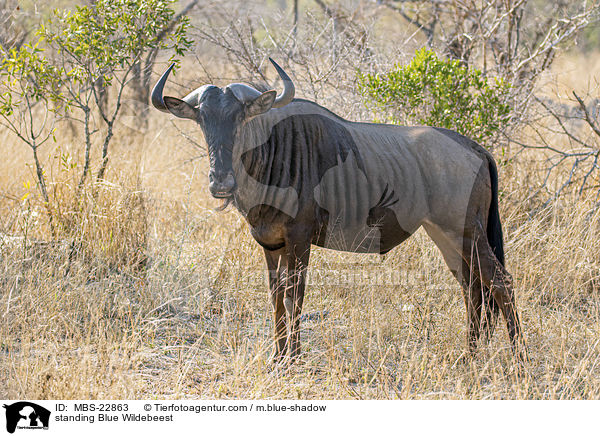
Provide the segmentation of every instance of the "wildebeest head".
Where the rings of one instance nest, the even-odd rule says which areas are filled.
[[[238,127],[244,122],[271,109],[284,106],[293,100],[295,91],[293,83],[289,77],[273,60],[269,58],[276,69],[284,84],[284,91],[280,96],[276,96],[276,91],[272,90],[261,92],[245,84],[235,83],[222,88],[212,85],[205,85],[195,90],[182,99],[167,96],[163,97],[163,88],[173,65],[169,67],[156,84],[152,92],[152,103],[158,109],[164,112],[169,112],[178,117],[191,119],[197,122],[203,131],[208,148],[210,162],[209,187],[211,194],[217,198],[231,198],[237,188],[232,161],[234,141]]]

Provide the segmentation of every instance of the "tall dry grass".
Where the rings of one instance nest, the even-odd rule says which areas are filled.
[[[44,210],[36,195],[27,149],[5,132],[0,132],[3,158],[0,164],[0,396],[4,398],[323,398],[483,399],[488,398],[551,399],[596,398],[600,396],[599,342],[600,338],[600,215],[592,192],[579,197],[567,193],[534,215],[541,201],[531,195],[543,178],[542,164],[535,152],[521,153],[500,167],[501,211],[505,233],[507,267],[514,277],[518,303],[531,360],[524,373],[516,371],[502,320],[490,344],[483,347],[472,361],[460,360],[465,346],[466,315],[460,287],[448,271],[437,249],[422,231],[384,257],[340,253],[314,247],[302,327],[303,361],[288,370],[270,368],[267,361],[271,348],[272,321],[261,249],[252,239],[242,218],[234,211],[214,212],[219,203],[206,192],[207,162],[178,130],[183,129],[200,138],[193,126],[153,112],[143,136],[124,125],[115,139],[107,182],[86,191],[82,202],[72,202],[75,178],[62,156],[80,163],[81,148],[66,126],[59,133],[60,142],[46,150],[45,162],[64,238],[51,244]],[[331,108],[348,117],[356,102]],[[393,275],[393,282],[376,282]]]

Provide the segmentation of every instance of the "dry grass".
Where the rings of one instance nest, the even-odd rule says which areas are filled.
[[[312,282],[307,290],[302,336],[304,353],[302,362],[287,371],[268,368],[272,325],[262,254],[241,218],[233,210],[218,214],[206,188],[206,160],[188,160],[197,153],[161,114],[152,114],[150,131],[140,137],[124,128],[115,140],[109,181],[85,200],[80,213],[68,221],[75,207],[69,200],[75,178],[53,157],[59,152],[77,159],[80,150],[77,143],[64,138],[59,150],[48,150],[47,166],[53,181],[52,189],[73,237],[84,237],[85,246],[39,244],[49,236],[43,210],[33,194],[23,202],[26,181],[34,183],[26,148],[3,132],[2,149],[7,157],[0,164],[0,233],[26,239],[4,237],[0,242],[0,396],[7,398],[249,398],[478,399],[491,398],[546,399],[600,398],[599,342],[600,338],[600,211],[591,211],[595,199],[565,195],[539,214],[529,215],[536,204],[529,196],[542,174],[532,154],[523,155],[500,169],[507,264],[516,284],[517,299],[530,352],[526,374],[515,371],[503,322],[497,329],[492,341],[468,364],[458,360],[465,348],[465,310],[460,288],[446,268],[437,249],[422,231],[385,257],[346,254],[315,248],[311,261]],[[379,278],[393,274],[393,283],[376,284],[362,280],[324,280],[319,277],[354,270]],[[190,124],[177,122],[179,126],[192,131]]]

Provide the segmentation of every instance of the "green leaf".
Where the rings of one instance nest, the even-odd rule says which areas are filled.
[[[481,71],[474,68],[467,69],[458,60],[440,60],[433,51],[424,48],[415,52],[415,56],[408,65],[395,65],[389,72],[367,73],[357,72],[357,84],[368,106],[385,114],[384,121],[394,123],[423,124],[453,129],[483,144],[498,131],[510,112],[510,106],[506,103],[510,87],[500,78],[486,79]]]

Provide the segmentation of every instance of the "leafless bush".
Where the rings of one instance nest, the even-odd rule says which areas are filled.
[[[535,194],[545,191],[549,198],[543,203],[544,207],[552,200],[558,197],[568,188],[574,188],[576,196],[580,196],[587,191],[594,193],[597,206],[600,195],[600,100],[595,96],[596,92],[589,92],[582,98],[574,90],[566,102],[545,97],[534,97],[543,111],[533,126],[535,134],[535,144],[521,143],[524,149],[538,150],[543,152],[547,163],[544,178],[540,188]],[[567,146],[557,145],[557,139],[566,139]]]
[[[232,15],[231,10],[237,7],[226,8],[216,7],[206,14],[206,22],[196,24],[195,36],[202,43],[215,47],[227,56],[229,71],[235,74],[233,80],[268,81],[267,75],[270,71],[266,66],[265,62],[269,56],[276,58],[293,76],[303,96],[322,103],[326,97],[328,106],[337,106],[331,99],[345,102],[347,114],[357,112],[348,108],[348,97],[355,96],[355,70],[373,62],[375,57],[370,38],[372,24],[368,14],[363,14],[361,9],[347,9],[341,2],[333,4],[318,1],[315,8],[306,9],[298,23],[282,11],[277,14],[262,14],[260,8],[250,9],[240,8],[240,12]],[[226,79],[220,74],[210,73],[211,66],[202,65],[208,81]]]
[[[30,31],[23,23],[23,16],[26,15],[22,13],[17,0],[0,0],[0,49],[6,51],[15,48],[19,48],[25,41]]]

